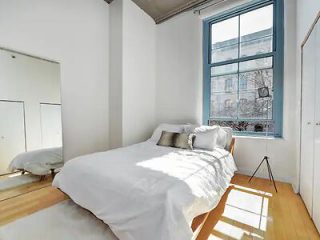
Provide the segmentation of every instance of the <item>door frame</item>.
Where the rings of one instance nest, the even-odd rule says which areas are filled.
[[[299,137],[299,163],[298,175],[298,179],[297,184],[298,184],[297,188],[297,192],[300,193],[300,189],[301,183],[300,185],[301,177],[301,162],[302,156],[301,154],[302,150],[301,146],[302,140],[302,113],[303,93],[303,49],[309,38],[314,29],[320,18],[320,11],[319,11],[308,32],[301,44],[300,47],[300,58],[301,62],[300,77],[300,110],[300,121],[299,128],[300,126]]]
[[[60,106],[61,116],[60,120],[61,124],[61,128],[62,128],[62,104],[60,103],[54,103],[44,102],[40,102],[40,117],[41,133],[41,144],[43,144],[43,134],[42,130],[43,124],[41,116],[42,112],[41,106],[43,105]],[[62,144],[63,147],[63,135],[62,136],[62,140],[61,138]],[[61,129],[61,132],[63,133],[63,129]]]
[[[24,127],[23,125],[24,131],[24,142],[25,152],[27,152],[27,135],[26,126],[25,109],[25,102],[23,101],[16,100],[12,100],[0,99],[0,102],[11,103],[21,103],[23,107],[23,123]],[[4,176],[9,174],[6,173],[4,174],[0,174],[0,176]]]

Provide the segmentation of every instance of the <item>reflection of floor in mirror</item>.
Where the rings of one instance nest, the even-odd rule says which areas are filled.
[[[15,172],[9,173],[5,173],[0,175],[0,180],[4,179],[10,177],[8,178],[12,177],[22,175],[21,171],[17,171]]]
[[[17,187],[23,185],[32,183],[40,180],[40,177],[38,176],[33,175],[29,174],[21,175],[14,174],[12,177],[12,175],[8,175],[8,177],[6,178],[1,179],[0,184],[0,191],[2,191]]]
[[[272,185],[268,180],[256,178],[250,183],[248,183],[249,176],[237,175],[232,180],[233,185],[228,190],[215,210],[210,213],[203,227],[198,236],[197,240],[231,239],[320,239],[320,238],[308,214],[300,197],[293,192],[291,185],[284,183],[277,182],[278,193],[275,192]],[[60,191],[52,187],[46,187],[8,200],[0,201],[0,226],[14,221],[18,219],[27,219],[25,217],[40,210],[47,208],[68,199],[68,197]],[[50,225],[47,230],[50,232]]]
[[[12,177],[12,175],[8,175],[0,177],[0,201],[27,193],[36,190],[40,188],[46,187],[51,185],[52,179],[50,175],[45,178],[44,180],[40,181],[40,177],[38,176],[34,176],[29,174],[21,175],[20,173],[20,175]]]

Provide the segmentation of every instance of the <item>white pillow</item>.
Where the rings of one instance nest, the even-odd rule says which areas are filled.
[[[216,146],[217,148],[217,140],[219,135],[220,127],[218,126],[201,126],[194,129],[194,133],[196,137],[194,143],[194,148],[204,149],[207,150],[212,151]]]
[[[228,141],[228,134],[225,130],[224,128],[220,127],[219,128],[218,133],[216,134],[218,134],[216,142],[216,147],[223,148],[221,149],[226,149]]]
[[[155,142],[158,142],[161,136],[162,132],[162,131],[173,132],[180,133],[184,132],[184,131],[186,124],[160,124],[154,131],[151,137],[151,140]]]
[[[230,146],[232,141],[233,131],[234,130],[230,127],[222,127],[222,128],[226,133],[227,134],[226,139],[226,144],[224,148],[229,151]]]
[[[192,124],[188,123],[184,125],[184,132],[189,134],[193,133],[196,128],[202,126],[198,124]]]

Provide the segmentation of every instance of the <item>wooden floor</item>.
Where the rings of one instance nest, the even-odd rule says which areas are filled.
[[[31,184],[27,184],[23,185],[10,189],[4,191],[0,191],[0,201],[1,201],[19,196],[24,194],[30,192],[46,187],[51,186],[52,179],[51,176],[47,176],[44,180],[35,182]],[[1,178],[5,178],[4,177],[0,177],[0,179],[1,181]]]
[[[209,239],[259,239],[300,240],[305,239],[316,240],[320,239],[319,234],[309,216],[301,198],[293,192],[291,185],[277,182],[278,192],[277,194],[269,180],[256,178],[248,184],[249,176],[237,175],[232,179],[232,185],[225,194],[216,209],[210,213],[206,220],[202,229],[198,236],[198,240]]]
[[[308,239],[312,240],[320,239],[319,235],[311,220],[301,199],[298,195],[294,194],[291,185],[277,182],[278,193],[275,192],[272,185],[268,180],[256,178],[250,183],[248,183],[248,177],[243,175],[236,175],[232,181],[232,185],[225,194],[216,209],[209,214],[196,240],[243,239],[262,239],[283,240]],[[37,190],[5,200],[0,201],[0,226],[25,216],[29,215],[39,210],[46,208],[69,198],[58,190],[48,186]]]

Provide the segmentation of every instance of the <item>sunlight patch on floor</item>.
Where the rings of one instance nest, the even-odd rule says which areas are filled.
[[[263,236],[261,236],[255,233],[250,232],[250,231],[233,225],[222,221],[220,220],[216,225],[214,229],[214,232],[220,232],[216,235],[222,234],[220,235],[224,235],[229,238],[230,237],[233,239],[242,239],[245,237],[253,237],[256,239],[264,239]],[[209,240],[214,239],[223,239],[214,235],[214,233],[208,238]]]
[[[223,240],[223,239],[213,235],[209,236],[208,240]]]
[[[232,186],[240,190],[241,190],[254,193],[268,197],[272,197],[273,196],[272,193],[267,192],[260,190],[250,188],[234,184],[229,185]]]
[[[264,239],[263,236],[267,229],[268,215],[269,199],[273,195],[270,193],[261,191],[236,185],[233,185],[233,188],[228,195],[223,214],[215,226],[210,237],[207,239],[223,239],[227,238],[238,239],[246,239],[246,237],[258,239]]]

